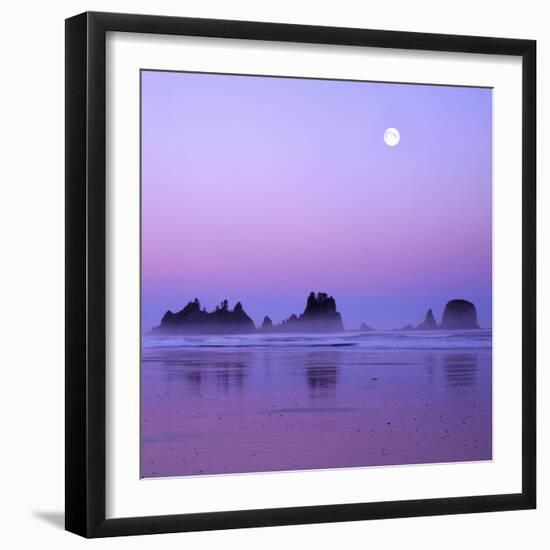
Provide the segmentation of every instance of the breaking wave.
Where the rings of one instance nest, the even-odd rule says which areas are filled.
[[[183,335],[173,336],[145,335],[141,341],[144,349],[163,348],[305,348],[378,349],[492,349],[492,330],[442,331],[386,331],[329,333],[317,334],[257,334],[235,335]]]

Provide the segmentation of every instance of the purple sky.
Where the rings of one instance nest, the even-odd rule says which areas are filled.
[[[391,328],[420,323],[430,306],[439,322],[446,300],[463,297],[476,303],[480,325],[491,327],[492,93],[490,89],[142,71],[142,322],[144,332],[158,324],[166,309],[178,310],[196,295],[209,310],[226,297],[232,306],[238,299],[258,325],[266,314],[276,322],[303,310],[309,291],[325,291],[334,296],[348,330],[364,322],[376,328]],[[402,141],[395,147],[386,146],[382,137],[387,127],[398,127]]]

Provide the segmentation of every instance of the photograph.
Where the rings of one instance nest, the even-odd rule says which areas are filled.
[[[485,87],[142,69],[140,73],[141,285],[140,478],[157,478],[489,461],[493,460],[492,366],[493,288],[493,88]]]

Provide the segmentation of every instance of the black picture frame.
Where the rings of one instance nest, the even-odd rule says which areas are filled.
[[[66,19],[66,529],[83,537],[99,537],[375,519],[529,509],[536,507],[536,41],[530,40],[449,35],[173,17],[88,12]],[[106,174],[106,115],[105,104],[106,74],[106,35],[108,31],[229,38],[338,45],[345,45],[517,56],[522,60],[523,97],[522,144],[522,300],[522,489],[521,493],[369,503],[314,506],[106,519]]]

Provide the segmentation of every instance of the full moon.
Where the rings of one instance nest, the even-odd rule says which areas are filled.
[[[387,128],[384,133],[384,140],[387,145],[392,147],[397,145],[400,141],[400,135],[399,131],[395,128]]]

